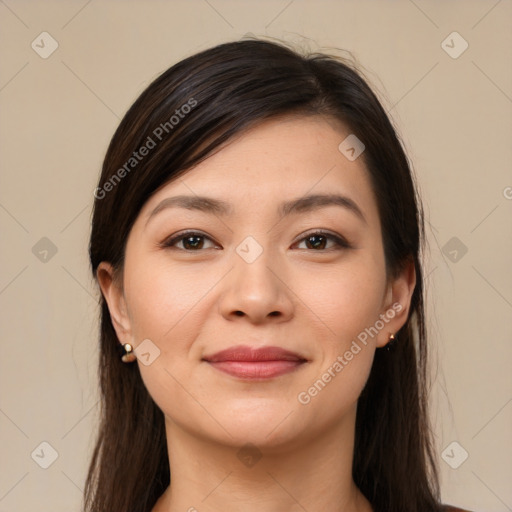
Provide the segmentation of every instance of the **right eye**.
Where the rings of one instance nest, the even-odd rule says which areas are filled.
[[[172,236],[161,243],[161,247],[175,248],[189,252],[196,252],[200,250],[205,248],[205,240],[213,241],[210,238],[202,233],[193,231],[188,231],[186,232],[182,232]],[[178,247],[177,244],[182,243],[182,247]]]

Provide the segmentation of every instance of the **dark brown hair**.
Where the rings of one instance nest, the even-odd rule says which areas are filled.
[[[388,275],[393,277],[409,262],[414,262],[417,281],[407,322],[398,333],[393,350],[377,349],[369,378],[358,402],[353,467],[353,479],[377,512],[432,512],[440,510],[438,480],[428,419],[427,351],[420,252],[424,239],[423,214],[409,164],[399,138],[385,111],[361,72],[347,59],[323,53],[302,54],[282,43],[246,39],[216,46],[178,62],[153,81],[142,93],[124,116],[109,145],[96,191],[89,250],[93,277],[101,261],[111,262],[118,275],[122,275],[125,246],[130,230],[142,207],[157,190],[218,150],[222,144],[258,122],[284,114],[321,115],[338,120],[365,144],[364,158],[378,205]],[[120,362],[119,345],[106,302],[100,292],[100,351],[99,372],[102,403],[99,431],[86,483],[84,507],[87,512],[149,512],[171,481],[163,414],[147,392],[136,364],[127,365]],[[155,144],[143,159],[131,160],[135,151],[147,144],[150,138]]]

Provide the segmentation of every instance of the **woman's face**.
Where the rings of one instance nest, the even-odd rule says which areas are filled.
[[[411,268],[394,281],[387,283],[379,214],[362,156],[351,161],[337,147],[351,132],[321,117],[286,117],[259,124],[175,181],[161,188],[143,207],[131,231],[126,248],[122,291],[111,285],[109,265],[102,264],[98,274],[120,342],[140,346],[137,363],[149,393],[165,415],[168,423],[204,438],[235,445],[281,446],[313,437],[354,414],[357,401],[369,374],[376,347],[382,346],[405,323],[415,279]],[[267,354],[268,361],[253,361],[242,353],[212,361],[212,354],[241,345],[252,348],[277,347],[297,355],[289,359],[279,353]]]

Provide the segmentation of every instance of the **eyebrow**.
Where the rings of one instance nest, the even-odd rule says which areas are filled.
[[[367,224],[367,220],[358,205],[349,197],[337,194],[314,194],[285,202],[280,205],[278,209],[278,214],[282,217],[295,213],[303,213],[330,206],[338,206],[342,207],[356,215],[362,221]],[[146,224],[162,210],[170,208],[181,208],[203,212],[221,216],[228,216],[232,214],[233,210],[232,206],[228,203],[224,201],[204,196],[194,196],[180,195],[163,199],[151,212],[146,220]]]

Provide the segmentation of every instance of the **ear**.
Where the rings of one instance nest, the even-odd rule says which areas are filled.
[[[98,266],[96,273],[97,279],[103,295],[107,303],[109,309],[111,321],[119,340],[122,344],[128,343],[133,344],[131,325],[122,287],[119,283],[116,282],[115,275],[112,265],[106,262],[101,262]]]
[[[384,298],[381,316],[384,322],[384,328],[379,331],[376,343],[377,347],[384,347],[390,340],[390,334],[395,335],[403,327],[407,320],[410,310],[411,300],[416,284],[416,275],[414,261],[410,260],[404,267],[397,277],[393,279],[388,283]]]

